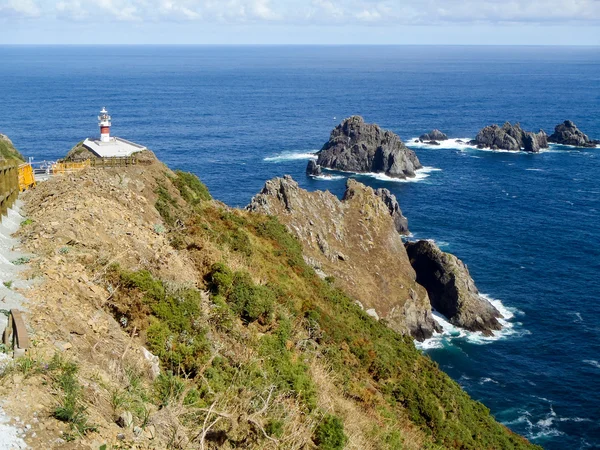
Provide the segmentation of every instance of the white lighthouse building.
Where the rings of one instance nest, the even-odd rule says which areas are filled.
[[[110,142],[110,137],[111,117],[105,107],[103,107],[98,117],[100,129],[100,138],[101,142]]]
[[[103,158],[126,157],[146,149],[146,147],[118,137],[111,137],[110,133],[112,118],[105,107],[103,107],[98,117],[98,124],[100,128],[100,139],[87,138],[83,143],[85,147],[97,156]]]

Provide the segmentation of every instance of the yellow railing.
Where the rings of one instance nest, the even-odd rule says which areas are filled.
[[[86,160],[82,162],[60,162],[53,164],[51,170],[54,175],[69,173],[81,170],[91,166],[90,160]]]
[[[34,173],[32,166],[26,163],[19,165],[18,170],[18,177],[19,191],[24,191],[36,185]]]
[[[17,171],[19,166],[13,161],[0,160],[0,217],[6,214],[8,210],[17,198],[19,192],[18,175]]]

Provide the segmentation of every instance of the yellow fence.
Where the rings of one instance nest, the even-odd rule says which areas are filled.
[[[91,166],[90,160],[86,160],[82,162],[61,162],[53,164],[51,170],[54,175],[69,173],[81,170]]]
[[[26,190],[36,185],[36,183],[33,169],[31,164],[21,164],[18,168],[18,179],[19,189],[21,192]]]
[[[3,160],[0,160],[0,217],[6,214],[8,210],[17,198],[19,192],[18,175],[18,163]]]

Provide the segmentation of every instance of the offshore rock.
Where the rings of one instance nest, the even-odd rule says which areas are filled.
[[[315,160],[310,160],[307,166],[306,173],[311,176],[317,176],[322,175],[322,170]]]
[[[318,153],[317,164],[325,168],[343,171],[363,173],[383,173],[388,176],[402,179],[414,177],[416,170],[422,167],[415,153],[406,147],[397,135],[390,131],[384,130],[374,124],[366,124],[361,116],[353,116],[345,120],[332,131],[329,140]]]
[[[433,242],[422,240],[417,242],[409,242],[405,244],[410,261],[417,274],[417,282],[426,288],[433,308],[448,318],[451,323],[459,327],[474,331],[479,331],[488,336],[492,335],[494,330],[500,330],[502,326],[497,319],[503,317],[493,305],[480,295],[466,265],[454,255],[442,252]]]
[[[595,147],[598,142],[590,140],[588,136],[578,129],[576,125],[571,120],[566,120],[566,121],[556,126],[555,131],[548,139],[550,142],[564,145],[568,145],[582,147]]]
[[[429,141],[441,141],[448,140],[448,138],[446,134],[437,129],[435,129],[430,132],[424,134],[419,137],[420,142]]]
[[[482,149],[487,148],[495,150],[500,150],[519,151],[522,149],[529,152],[539,152],[540,148],[548,148],[548,142],[546,133],[542,130],[538,133],[527,132],[523,130],[518,123],[514,125],[507,121],[501,128],[495,124],[482,129],[471,143]]]
[[[393,219],[390,208],[401,215],[397,203],[391,194],[384,192],[377,193],[372,189],[352,179],[348,179],[345,195],[341,201],[331,193],[322,191],[310,192],[300,188],[290,176],[269,180],[260,193],[253,198],[246,209],[274,215],[302,242],[305,261],[323,275],[333,276],[336,283],[362,304],[365,310],[372,310],[393,329],[398,332],[412,335],[415,339],[423,340],[431,336],[438,327],[432,317],[430,301],[425,289],[416,282],[416,274],[410,263],[395,221],[397,217]]]
[[[532,132],[524,132],[523,135],[522,142],[524,151],[528,152],[537,153],[544,148],[548,148],[548,137],[546,133],[542,130],[537,134]]]

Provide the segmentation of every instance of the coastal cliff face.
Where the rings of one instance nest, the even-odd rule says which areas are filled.
[[[414,177],[416,170],[422,167],[415,153],[406,147],[397,135],[390,131],[381,129],[377,124],[366,124],[361,116],[353,116],[345,120],[332,131],[329,140],[318,153],[317,165],[326,168],[343,171],[365,173],[383,173],[388,176],[401,179]]]
[[[341,201],[331,193],[321,191],[311,192],[301,189],[293,179],[286,177],[269,180],[259,194],[252,199],[247,209],[276,216],[302,243],[306,261],[324,276],[333,276],[337,284],[358,300],[366,311],[375,317],[382,319],[393,329],[402,333],[408,333],[420,340],[430,337],[437,326],[433,320],[428,296],[424,288],[416,283],[416,275],[408,259],[397,225],[399,207],[395,198],[386,190],[376,191],[352,179],[348,180],[346,191]],[[407,229],[403,221],[400,229]]]
[[[500,150],[519,151],[522,149],[527,152],[537,153],[542,149],[548,147],[548,138],[545,132],[541,130],[537,133],[530,132],[522,130],[519,123],[513,125],[507,121],[501,128],[495,124],[484,128],[480,131],[472,143],[480,148],[487,148],[495,150]]]
[[[3,410],[33,425],[25,441],[33,448],[140,448],[355,449],[531,449],[538,448],[494,420],[486,407],[475,401],[414,346],[412,337],[399,334],[355,304],[357,299],[336,282],[321,279],[304,260],[303,245],[275,216],[230,208],[212,199],[205,186],[192,174],[171,171],[159,161],[118,168],[89,168],[41,183],[21,197],[26,218],[17,234],[23,254],[23,276],[33,284],[20,292],[27,297],[24,316],[34,347],[23,360],[0,369]],[[357,259],[384,245],[394,248],[402,263],[391,261],[390,250],[381,262],[373,260],[368,280],[384,293],[401,278],[406,297],[399,298],[416,309],[428,297],[416,284],[387,203],[366,186],[351,184],[343,203],[324,193],[308,197],[296,195],[289,179],[286,187],[271,183],[272,189],[258,197],[258,206],[292,222],[298,209],[340,221],[329,229],[324,221],[298,222],[299,235],[314,239],[311,249],[329,268],[347,263],[362,268]],[[360,235],[356,251],[337,239],[336,234],[350,239]],[[403,307],[397,317],[410,318],[412,307]],[[397,267],[384,273],[386,262]],[[410,304],[412,285],[417,298]]]
[[[442,252],[433,242],[422,240],[417,242],[406,242],[406,248],[410,261],[417,274],[417,281],[426,288],[434,308],[448,318],[450,322],[459,327],[474,331],[479,331],[486,335],[492,335],[494,330],[500,330],[502,326],[497,319],[502,317],[495,307],[484,298],[480,296],[466,265],[454,255]]]

